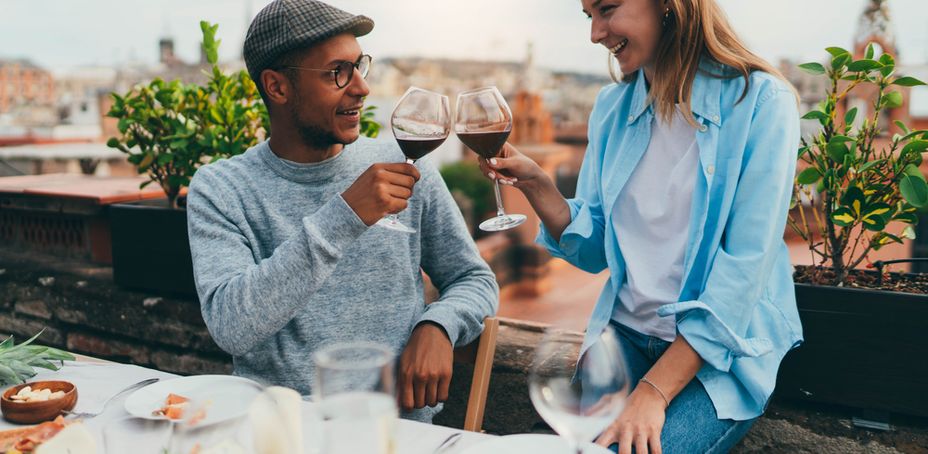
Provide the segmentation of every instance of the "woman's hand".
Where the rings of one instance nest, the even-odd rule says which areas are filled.
[[[492,179],[496,179],[502,184],[512,185],[520,189],[536,184],[542,179],[549,179],[545,173],[538,164],[520,152],[513,146],[506,143],[497,157],[489,159],[479,158],[479,162],[482,173]]]
[[[633,445],[637,454],[661,454],[660,436],[665,420],[665,401],[654,389],[646,385],[638,385],[630,395],[622,412],[616,420],[597,438],[596,443],[607,448],[617,442],[619,446],[618,454],[631,454]]]

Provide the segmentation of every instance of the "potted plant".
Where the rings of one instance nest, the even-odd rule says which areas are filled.
[[[167,82],[158,77],[146,85],[137,86],[123,96],[113,93],[113,105],[107,115],[119,119],[117,126],[122,136],[108,140],[108,146],[119,149],[128,155],[128,161],[150,177],[142,186],[158,183],[167,195],[166,199],[114,205],[110,208],[113,248],[114,279],[118,285],[140,289],[195,295],[195,291],[187,233],[183,191],[199,167],[216,160],[240,154],[263,139],[269,123],[267,112],[251,79],[244,70],[228,75],[218,66],[218,47],[221,41],[214,39],[218,26],[201,21],[204,48],[210,68],[206,85],[186,84],[178,80]]]
[[[928,277],[908,274],[884,272],[881,262],[870,262],[869,255],[884,246],[915,238],[916,210],[928,206],[928,185],[920,168],[923,153],[928,149],[928,130],[912,131],[901,121],[893,122],[899,131],[891,136],[885,133],[889,125],[889,112],[902,106],[906,89],[924,83],[912,77],[897,77],[894,57],[887,52],[877,57],[872,43],[858,60],[842,48],[828,48],[831,64],[807,63],[799,66],[806,72],[829,78],[829,89],[823,102],[801,118],[817,121],[820,127],[814,136],[804,138],[798,151],[799,167],[789,225],[807,244],[816,262],[811,266],[796,267],[796,294],[806,343],[786,357],[779,377],[778,392],[782,395],[876,410],[928,416],[928,364],[923,360],[928,344],[923,328],[928,324]],[[879,270],[862,270],[863,265]]]

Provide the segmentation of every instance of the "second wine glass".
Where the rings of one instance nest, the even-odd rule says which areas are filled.
[[[498,155],[510,134],[512,126],[512,113],[503,96],[494,85],[463,92],[458,96],[456,110],[455,131],[459,139],[472,150],[485,159],[490,159]],[[485,231],[497,231],[506,230],[519,226],[528,219],[523,214],[506,214],[503,207],[498,180],[494,180],[494,187],[497,210],[497,216],[481,223],[478,228]]]
[[[391,126],[393,134],[406,158],[407,163],[412,164],[440,146],[447,138],[450,133],[451,125],[450,103],[448,97],[443,95],[416,87],[411,87],[403,96],[398,103],[391,116]],[[397,214],[392,214],[376,222],[380,226],[399,231],[415,234],[416,230],[399,222]]]
[[[559,435],[567,440],[576,454],[583,453],[583,444],[590,442],[617,418],[624,406],[629,389],[628,373],[616,332],[609,326],[575,363],[579,353],[580,335],[561,329],[549,329],[536,349],[529,375],[529,387],[530,399],[538,413]]]

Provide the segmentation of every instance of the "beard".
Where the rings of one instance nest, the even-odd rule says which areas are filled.
[[[354,141],[346,142],[337,138],[331,130],[320,127],[302,118],[296,106],[302,105],[302,101],[301,96],[297,93],[297,98],[295,103],[290,106],[290,113],[293,124],[297,129],[303,143],[310,148],[319,149],[326,149],[336,144],[346,145]]]

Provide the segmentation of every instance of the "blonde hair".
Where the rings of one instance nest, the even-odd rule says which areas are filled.
[[[711,77],[724,78],[745,77],[745,87],[738,102],[744,99],[749,89],[750,74],[755,71],[762,71],[786,81],[782,74],[766,61],[748,50],[737,36],[724,13],[715,0],[663,0],[663,29],[656,49],[653,78],[650,82],[649,101],[654,103],[658,116],[668,123],[672,120],[677,104],[682,104],[682,111],[688,122],[694,126],[699,126],[691,112],[691,98],[693,85],[697,71],[705,71],[699,68],[700,61],[704,56],[726,67],[725,74],[706,73]],[[613,80],[629,82],[635,78],[635,74],[617,75],[613,67],[611,54],[609,69]]]

